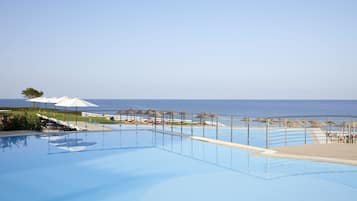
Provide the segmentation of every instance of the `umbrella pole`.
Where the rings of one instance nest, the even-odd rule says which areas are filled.
[[[77,115],[78,107],[76,107],[76,116],[75,114],[76,118],[76,127],[77,125]]]
[[[171,119],[171,132],[173,132],[173,119],[174,117],[172,112]]]

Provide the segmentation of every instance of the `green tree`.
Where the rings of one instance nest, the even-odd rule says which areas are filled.
[[[41,91],[39,91],[33,88],[27,88],[21,92],[22,95],[27,98],[30,99],[38,97],[41,97],[44,93]]]

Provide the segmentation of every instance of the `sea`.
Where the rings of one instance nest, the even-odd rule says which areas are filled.
[[[144,110],[149,109],[153,109],[165,111],[182,111],[195,113],[208,112],[223,115],[256,116],[256,117],[289,116],[314,115],[348,115],[357,116],[357,100],[196,100],[186,100],[153,99],[85,99],[99,106],[95,108],[80,108],[81,111],[95,112],[111,114],[115,113],[116,111],[131,108]],[[0,99],[0,107],[32,107],[32,103],[28,102],[23,99]],[[54,105],[49,105],[39,104],[43,107],[54,107]]]

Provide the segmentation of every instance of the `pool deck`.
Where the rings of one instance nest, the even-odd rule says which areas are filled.
[[[91,123],[78,121],[77,123],[74,121],[70,121],[66,123],[68,124],[66,125],[70,125],[75,128],[78,128],[79,131],[83,130],[88,131],[111,131],[112,129],[104,125],[105,124]]]
[[[352,165],[357,165],[357,144],[310,144],[308,145],[302,145],[273,148],[276,152],[270,155],[273,157],[280,157],[296,159],[309,160],[320,161],[325,162],[340,163]]]
[[[298,160],[307,160],[321,162],[325,162],[343,164],[352,165],[357,166],[357,144],[317,144],[303,145],[282,147],[269,149],[241,144],[234,143],[218,140],[203,137],[193,136],[190,138],[215,144],[252,151],[252,153],[266,157],[279,158],[286,158]]]
[[[209,138],[202,137],[196,136],[191,136],[192,139],[202,141],[209,143],[221,145],[236,148],[248,150],[253,152],[257,152],[267,154],[272,154],[276,152],[275,150],[267,149],[264,148],[247,145],[235,143],[225,141],[217,140]]]

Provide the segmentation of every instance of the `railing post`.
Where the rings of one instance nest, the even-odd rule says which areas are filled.
[[[203,122],[202,126],[203,128],[203,137],[205,137],[205,123],[203,119],[202,123]]]
[[[270,138],[269,133],[269,119],[267,119],[266,122],[266,148],[269,148],[269,136]]]
[[[342,136],[344,141],[345,136],[344,138],[345,128],[345,122],[343,120],[342,132]],[[338,137],[338,141],[340,144],[340,137]],[[343,141],[342,143],[344,143]]]
[[[193,136],[193,127],[194,119],[194,115],[192,112],[191,119],[191,136]]]
[[[250,117],[247,117],[247,145],[250,145]]]
[[[233,115],[231,115],[231,117],[230,121],[231,121],[230,125],[231,129],[230,138],[230,142],[233,142]]]
[[[351,134],[353,131],[352,138],[352,144],[356,143],[355,142],[355,132],[356,132],[354,120],[351,125]]]
[[[182,137],[183,129],[183,122],[184,116],[182,112],[181,117],[181,123],[180,121],[181,127],[181,135]]]
[[[308,143],[307,142],[307,129],[305,123],[304,125],[304,144]]]
[[[332,124],[328,123],[328,126],[325,133],[325,144],[328,144],[328,140],[331,132],[331,125]],[[326,122],[329,122],[329,119],[328,116]]]
[[[284,138],[284,143],[286,147],[287,144],[287,138],[288,140],[287,135],[287,121],[285,118],[284,123],[284,135],[285,133]]]
[[[352,124],[351,120],[350,123],[348,125],[348,143],[352,142],[351,141],[352,136],[351,133],[351,122]]]
[[[219,117],[217,115],[216,120],[216,141],[218,138],[218,119]]]
[[[154,114],[154,118],[153,125],[155,133],[156,135],[156,124],[157,120],[156,111]]]
[[[165,112],[163,112],[161,121],[162,123],[162,130],[165,131]]]
[[[122,122],[122,117],[120,112],[119,117],[119,126],[121,130]]]
[[[174,117],[174,113],[172,113],[171,116],[171,132],[173,132],[173,123]]]
[[[136,117],[136,116],[135,114],[134,118],[136,130],[137,132],[138,126],[138,121]]]

